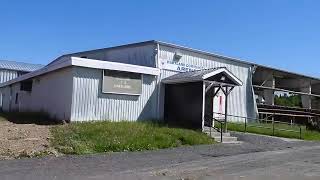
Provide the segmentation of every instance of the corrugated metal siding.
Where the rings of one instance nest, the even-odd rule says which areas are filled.
[[[43,67],[43,65],[37,64],[33,64],[21,62],[10,61],[4,60],[0,60],[0,69],[4,69],[11,70],[20,71],[29,72],[37,70]]]
[[[111,120],[116,121],[127,120],[131,121],[138,120],[142,120],[155,119],[157,116],[156,105],[157,95],[154,91],[156,87],[156,80],[155,76],[143,75],[142,95],[138,96],[110,94],[101,93],[102,70],[77,67],[73,67],[73,72],[74,76],[73,81],[73,90],[72,113],[71,120],[74,121],[103,120]]]
[[[6,82],[15,78],[18,77],[18,72],[16,71],[10,70],[0,69],[0,83]]]
[[[10,99],[10,88],[9,86],[5,86],[7,87],[0,88],[0,91],[2,99],[2,107],[1,107],[3,111],[9,111]]]
[[[16,83],[11,86],[7,86],[0,89],[3,97],[3,111],[28,111],[39,112],[41,111],[49,113],[53,117],[62,120],[69,120],[71,115],[72,88],[72,73],[71,68],[65,68],[33,79],[32,92],[20,91],[20,83]],[[17,92],[19,97],[17,103],[15,103],[16,97]]]
[[[97,50],[92,52],[88,52],[78,53],[71,56],[80,57],[85,57],[91,59],[104,60],[108,61],[124,63],[138,65],[144,66],[155,67],[155,44],[150,44],[148,45],[143,45],[130,47],[126,47]]]
[[[253,99],[251,91],[251,87],[249,81],[250,66],[241,63],[233,62],[223,59],[187,51],[179,50],[179,52],[184,56],[178,61],[186,64],[190,64],[195,65],[206,68],[225,67],[229,70],[243,82],[243,86],[237,87],[231,92],[229,102],[228,110],[230,114],[242,116],[248,117],[247,116],[251,117],[251,114],[246,113],[252,111],[253,107],[252,103]],[[169,47],[164,46],[160,46],[160,53],[159,55],[160,63],[169,60],[173,60],[174,54],[177,50]],[[162,69],[161,72],[161,79],[163,79],[179,72],[174,71]],[[164,101],[163,98],[164,94],[163,93],[164,89],[165,88],[161,87],[161,101],[162,105]],[[234,118],[229,120],[241,121],[241,119]],[[159,111],[163,113],[163,109]]]

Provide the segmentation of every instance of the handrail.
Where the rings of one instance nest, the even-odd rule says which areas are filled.
[[[223,129],[222,124],[224,124],[224,121],[221,121],[209,115],[205,115],[205,117],[208,117],[213,120],[211,121],[214,122],[214,121],[219,123],[220,125],[220,131],[217,127],[218,132],[220,132],[220,141],[222,144],[223,140],[223,132],[222,127]],[[210,137],[213,137],[211,136],[212,124],[214,123],[211,123],[210,128]],[[214,129],[216,128],[214,127],[213,127]]]
[[[275,134],[275,130],[282,131],[292,132],[299,133],[299,138],[302,139],[302,129],[300,124],[284,122],[282,121],[278,121],[265,119],[261,119],[257,118],[247,117],[236,115],[228,115],[226,116],[231,117],[244,118],[245,120],[245,127],[244,132],[246,133],[247,131],[247,127],[254,127],[268,129],[272,129],[273,132],[272,133],[273,137]],[[260,122],[263,121],[267,122],[271,122],[272,123],[272,127],[268,127],[255,125],[248,125],[248,122],[246,122],[250,119],[251,120],[256,120]],[[292,130],[280,128],[276,128],[275,125],[275,123],[281,124],[285,124],[293,126],[297,126],[299,127],[299,131]],[[226,115],[222,113],[219,113],[213,112],[213,114]]]

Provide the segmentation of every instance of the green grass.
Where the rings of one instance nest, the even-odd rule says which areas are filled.
[[[201,132],[191,130],[176,128],[170,128],[159,124],[136,122],[112,122],[104,121],[102,122],[73,123],[66,125],[53,127],[51,130],[53,136],[52,145],[59,151],[66,154],[82,154],[108,152],[129,151],[136,151],[160,149],[187,145],[210,144],[214,143],[214,140]]]
[[[295,125],[292,126],[287,124],[281,124],[275,123],[275,128],[274,135],[279,137],[294,138],[299,138],[300,136],[299,130],[300,132],[299,126]],[[271,135],[273,135],[273,128],[272,130],[273,125],[270,123],[249,123],[247,127],[247,132],[258,134]],[[320,132],[307,130],[305,126],[301,126],[302,133],[302,139],[307,140],[320,140]],[[228,126],[228,130],[242,132],[244,132],[245,128],[245,124],[243,123],[228,123],[227,128]],[[277,129],[279,129],[293,130],[297,132],[282,131]],[[265,128],[260,128],[255,126],[262,126]]]

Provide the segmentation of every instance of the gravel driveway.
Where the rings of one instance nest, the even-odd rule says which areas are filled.
[[[164,169],[171,166],[180,164],[211,160],[217,158],[229,157],[242,154],[244,155],[259,152],[283,150],[292,149],[302,147],[310,147],[320,145],[318,142],[294,141],[288,141],[277,138],[272,138],[264,136],[259,136],[247,134],[235,133],[238,138],[244,142],[237,144],[223,144],[205,145],[188,147],[184,147],[154,151],[136,152],[113,153],[79,156],[48,157],[39,159],[35,158],[27,159],[0,161],[0,175],[9,179],[82,179],[87,179],[90,177],[93,179],[104,179],[106,175],[112,175],[125,172],[136,172],[145,169]]]

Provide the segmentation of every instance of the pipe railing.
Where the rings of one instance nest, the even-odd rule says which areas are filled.
[[[211,120],[210,124],[211,123],[209,127],[210,128],[209,131],[210,137],[212,137],[212,128],[216,129],[219,133],[220,131],[220,141],[222,144],[223,140],[223,127],[224,121],[219,121],[221,120],[216,119],[213,117],[209,115],[205,115],[205,119],[206,118],[212,119]],[[218,122],[220,125],[220,129],[212,126],[213,122]]]
[[[227,117],[242,118],[244,119],[244,131],[246,134],[248,127],[255,127],[265,129],[272,129],[272,135],[275,136],[275,131],[281,131],[288,132],[299,133],[299,138],[302,139],[302,128],[300,124],[291,123],[280,121],[275,121],[273,118],[272,120],[256,118],[240,116],[238,115],[227,115]],[[292,126],[298,126],[299,130],[288,129],[280,128],[275,127],[275,124],[284,124]],[[257,122],[265,122],[266,124],[268,123],[272,123],[272,127],[270,127],[259,125],[254,125],[249,123],[248,120],[253,120]],[[225,116],[226,115],[222,113],[218,113],[214,112],[213,114],[217,114]],[[227,120],[227,123],[231,123],[238,124],[235,122],[228,122]],[[215,119],[214,117],[213,119]]]

